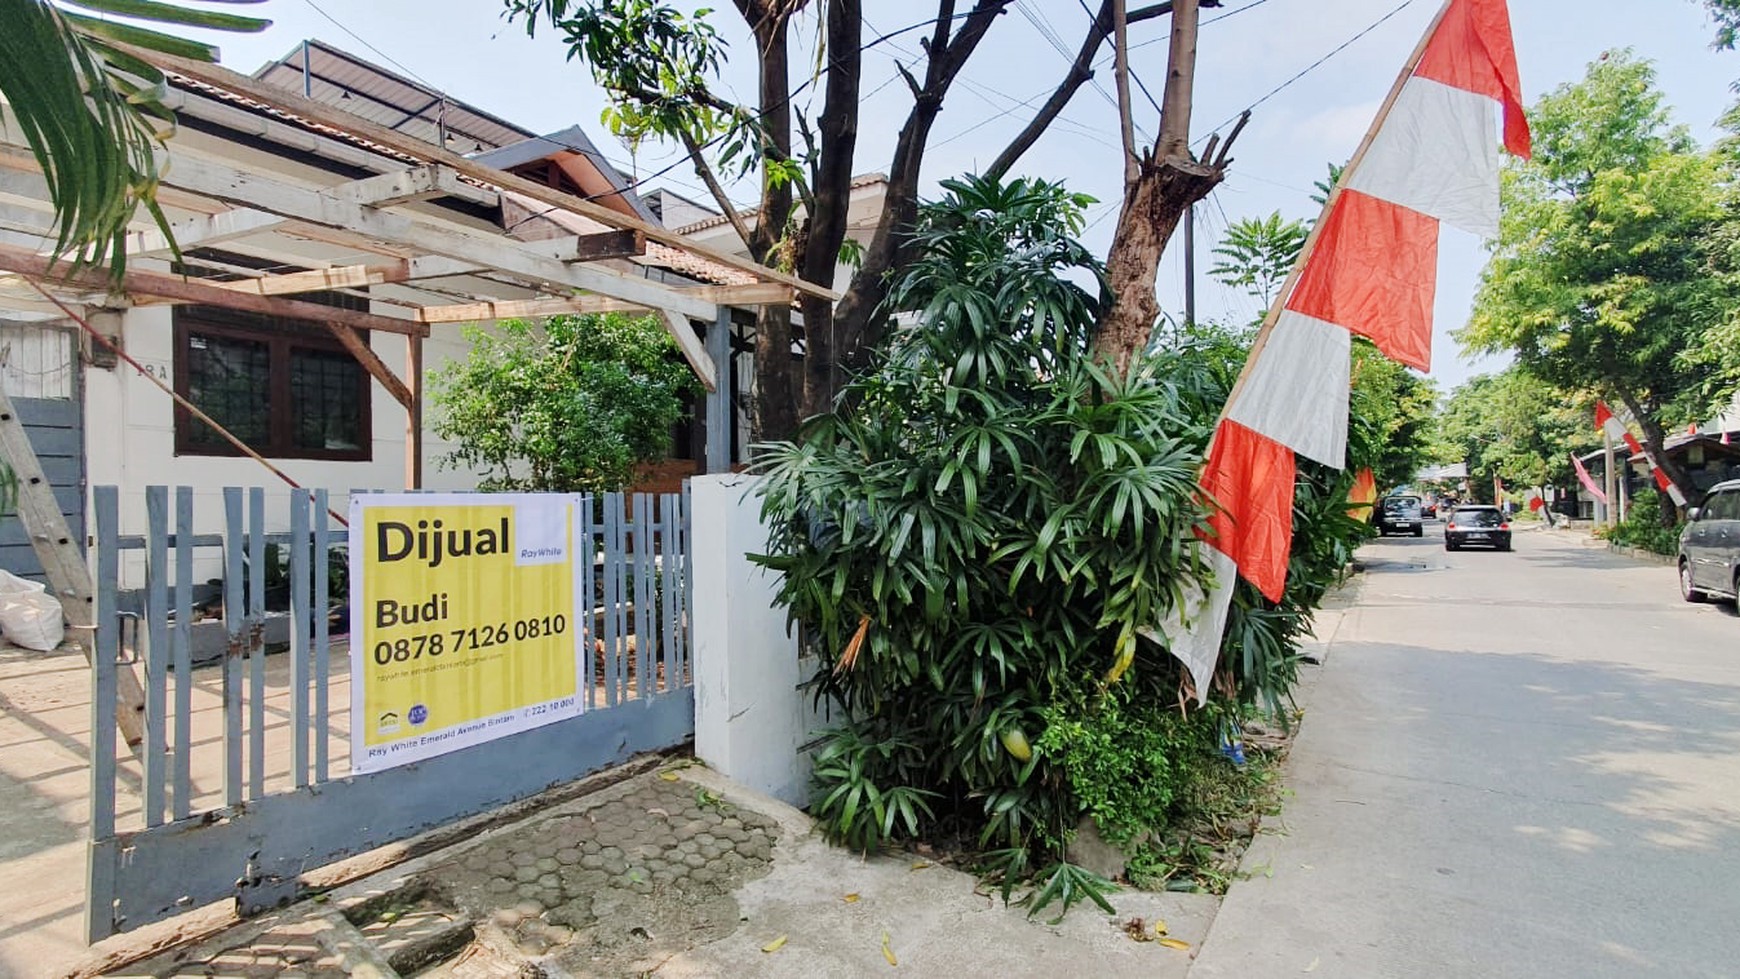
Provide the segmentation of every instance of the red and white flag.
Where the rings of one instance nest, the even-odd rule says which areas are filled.
[[[1494,114],[1502,109],[1504,147],[1525,158],[1531,146],[1505,0],[1448,0],[1403,71],[1361,148],[1352,157],[1302,253],[1301,260],[1270,311],[1214,436],[1200,485],[1219,507],[1201,552],[1214,573],[1212,585],[1194,591],[1158,630],[1192,674],[1199,700],[1205,697],[1215,666],[1235,574],[1243,576],[1274,602],[1283,596],[1291,543],[1296,453],[1336,468],[1345,466],[1352,333],[1368,337],[1390,358],[1423,371],[1429,370],[1440,223],[1488,236],[1497,235],[1499,212],[1499,131]]]
[[[1571,460],[1578,478],[1585,490],[1590,493],[1592,497],[1604,505],[1608,504],[1607,494],[1597,485],[1579,457],[1574,452],[1571,456]]]

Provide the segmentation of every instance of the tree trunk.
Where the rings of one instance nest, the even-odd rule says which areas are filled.
[[[799,272],[806,281],[832,286],[849,217],[853,160],[856,146],[858,105],[860,96],[862,13],[860,0],[829,0],[826,15],[828,66],[825,104],[817,126],[821,147],[811,178],[812,197]],[[806,337],[803,415],[809,416],[830,411],[839,383],[833,303],[805,294],[800,299]]]
[[[1165,246],[1189,206],[1206,197],[1223,178],[1231,137],[1213,162],[1196,162],[1188,146],[1199,0],[1175,0],[1172,12],[1172,32],[1158,143],[1153,152],[1136,161],[1136,176],[1126,182],[1123,203],[1107,263],[1108,283],[1114,298],[1097,325],[1092,343],[1097,355],[1121,375],[1147,346],[1160,311],[1153,284]],[[1205,159],[1213,154],[1214,142],[1210,143]]]
[[[1666,477],[1679,489],[1686,499],[1691,500],[1696,497],[1697,491],[1684,471],[1665,454],[1666,433],[1654,413],[1645,411],[1642,404],[1627,390],[1614,385],[1616,391],[1644,432],[1643,444],[1649,456]],[[1670,526],[1677,521],[1679,515],[1677,507],[1663,493],[1662,520],[1663,526]]]
[[[798,405],[792,354],[791,309],[786,305],[760,306],[756,320],[756,388],[752,424],[756,441],[789,439],[796,433]],[[764,159],[789,159],[792,129],[789,102],[787,14],[773,8],[762,12],[750,22],[759,48],[759,98]],[[761,203],[751,239],[751,252],[757,261],[767,265],[781,265],[775,249],[782,240],[791,216],[793,194],[789,181],[777,184],[768,178],[764,169]]]
[[[934,34],[925,46],[929,57],[923,86],[905,75],[916,102],[898,136],[879,224],[847,291],[834,310],[835,363],[828,365],[832,385],[836,388],[845,373],[862,370],[885,333],[887,320],[881,307],[888,293],[887,275],[903,263],[910,249],[905,237],[916,221],[920,173],[929,133],[952,83],[995,19],[1014,0],[979,0],[951,38],[950,29],[955,20],[953,0],[941,0]]]

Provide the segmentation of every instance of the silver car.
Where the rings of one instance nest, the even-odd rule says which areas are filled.
[[[1740,480],[1731,480],[1712,487],[1701,506],[1688,511],[1689,520],[1680,537],[1678,564],[1681,595],[1687,602],[1699,602],[1711,597],[1733,598],[1740,594]]]

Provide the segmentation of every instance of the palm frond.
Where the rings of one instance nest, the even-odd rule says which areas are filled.
[[[173,116],[162,104],[165,82],[161,73],[114,42],[211,62],[218,52],[210,45],[142,27],[59,10],[45,0],[0,0],[0,94],[45,178],[55,211],[55,252],[78,268],[107,261],[116,283],[125,273],[125,238],[129,223],[142,206],[168,236],[169,227],[155,201],[159,172],[157,150],[173,130]],[[75,5],[102,14],[225,31],[259,31],[271,21],[151,0],[75,0]]]

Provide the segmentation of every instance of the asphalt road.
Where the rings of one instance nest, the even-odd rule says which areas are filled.
[[[1336,626],[1326,665],[1301,696],[1307,712],[1289,764],[1291,790],[1277,833],[1261,837],[1244,864],[1251,877],[1233,886],[1190,974],[1191,979],[1266,979],[1270,977],[1740,977],[1740,618],[1733,605],[1682,604],[1673,569],[1616,557],[1563,533],[1519,533],[1514,553],[1444,552],[1439,524],[1422,539],[1388,538],[1361,552],[1369,568],[1351,608]]]

